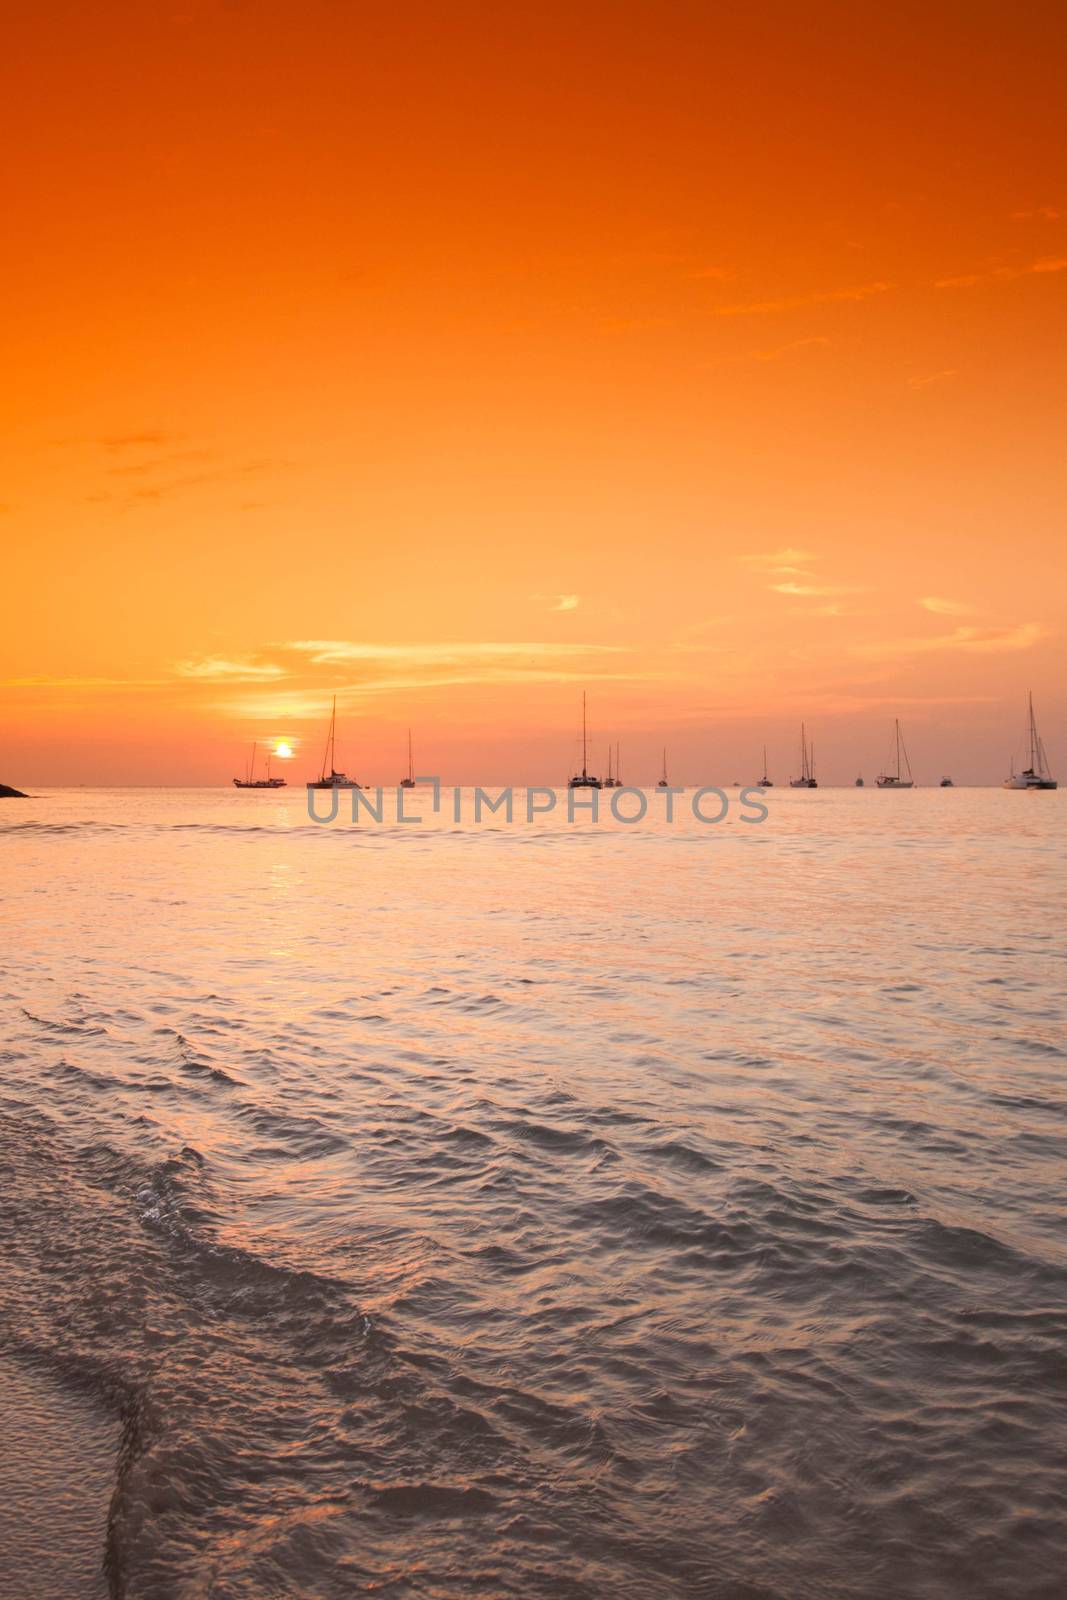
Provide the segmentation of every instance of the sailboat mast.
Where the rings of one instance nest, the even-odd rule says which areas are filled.
[[[1030,769],[1035,772],[1039,771],[1038,762],[1038,741],[1033,706],[1032,690],[1028,694],[1029,729],[1030,741]]]
[[[408,769],[408,775],[412,782],[414,777],[413,770],[413,763],[412,740],[411,730],[409,727],[408,732],[408,754],[409,758]]]
[[[320,778],[325,779],[327,772],[327,763],[329,763],[329,769],[332,774],[334,767],[334,746],[336,703],[336,694],[333,698],[330,723]]]
[[[583,750],[582,773],[583,777],[587,775],[587,736],[586,713],[586,694],[583,690]]]

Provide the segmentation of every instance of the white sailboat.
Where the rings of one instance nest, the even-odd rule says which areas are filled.
[[[415,780],[413,763],[412,742],[411,730],[409,727],[408,732],[408,768],[407,775],[400,780],[400,787],[407,788],[412,788],[416,787]]]
[[[814,757],[813,746],[809,749],[806,739],[806,731],[805,726],[802,722],[801,733],[801,776],[790,779],[790,787],[795,788],[813,789],[819,787],[814,773]]]
[[[328,734],[320,776],[317,780],[309,780],[308,787],[314,789],[328,789],[343,788],[358,789],[362,787],[358,782],[337,769],[335,764],[336,714],[336,697],[334,695]]]
[[[587,770],[587,733],[586,710],[586,696],[583,691],[582,704],[582,768],[580,774],[573,775],[569,781],[569,788],[574,789],[582,788],[601,789],[603,785],[599,777],[589,774]]]
[[[1013,763],[1011,774],[1004,781],[1004,788],[1015,790],[1055,790],[1058,786],[1057,781],[1051,776],[1043,743],[1037,731],[1031,691],[1028,697],[1028,719],[1029,765],[1023,772],[1016,774]]]
[[[234,777],[233,782],[234,786],[240,789],[273,790],[286,786],[286,780],[281,777],[272,777],[270,772],[271,758],[272,753],[268,752],[266,766],[266,776],[262,778],[255,778],[255,768],[257,745],[254,741],[249,765],[244,780]]]
[[[901,734],[899,719],[895,719],[895,763],[893,772],[879,774],[876,781],[878,788],[901,789],[909,789],[915,786],[906,749]]]

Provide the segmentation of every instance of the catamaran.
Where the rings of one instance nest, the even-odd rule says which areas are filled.
[[[409,727],[408,732],[408,768],[407,775],[400,780],[400,787],[407,788],[413,788],[416,786],[414,773],[413,762],[411,729]]]
[[[763,745],[763,764],[762,762],[763,775],[760,780],[758,787],[763,788],[767,788],[775,786],[767,774],[767,764],[766,747]]]
[[[801,776],[790,779],[790,787],[795,788],[813,789],[819,787],[814,773],[814,752],[813,745],[809,749],[806,739],[805,726],[802,722],[801,733]]]
[[[899,719],[895,719],[895,766],[892,772],[880,774],[876,780],[878,788],[901,789],[911,789],[914,784],[907,752],[901,734]]]
[[[1058,786],[1057,781],[1051,776],[1043,743],[1037,731],[1031,691],[1028,697],[1029,766],[1021,773],[1015,773],[1013,762],[1010,776],[1004,780],[1004,788],[1016,790],[1055,790]]]
[[[358,789],[362,787],[357,781],[348,777],[342,772],[338,771],[335,766],[336,704],[336,696],[334,696],[327,740],[319,779],[309,781],[308,787],[314,789],[324,789],[345,788]]]
[[[286,780],[281,777],[272,777],[270,772],[271,752],[267,754],[266,776],[262,778],[255,778],[255,767],[257,744],[253,743],[250,762],[244,779],[234,778],[233,783],[235,787],[242,789],[277,789],[286,786]]]
[[[582,704],[582,768],[580,774],[573,775],[569,781],[569,788],[574,789],[582,788],[599,789],[603,787],[600,778],[588,773],[587,768],[587,735],[586,712],[586,696],[583,691]]]
[[[666,788],[670,787],[667,773],[666,748],[664,748],[663,753],[662,775],[657,786]]]
[[[619,774],[618,743],[615,747],[616,754],[615,759],[615,770],[613,775],[612,768],[612,748],[609,743],[608,750],[608,771],[602,787],[609,788],[622,787],[621,780]]]

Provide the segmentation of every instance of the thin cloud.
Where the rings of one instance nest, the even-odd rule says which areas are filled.
[[[923,389],[951,379],[958,375],[958,369],[945,369],[939,372],[923,376],[910,377],[907,381],[909,386],[914,389]]]
[[[805,569],[821,558],[811,552],[791,547],[786,547],[776,552],[747,554],[740,557],[741,563],[757,571],[785,574],[795,573]]]
[[[182,661],[175,664],[175,671],[180,677],[210,681],[249,682],[283,678],[289,675],[284,668],[273,663],[245,661],[236,661],[216,656],[210,656]]]
[[[950,634],[924,638],[907,638],[862,644],[855,647],[855,654],[873,659],[958,651],[969,654],[999,654],[1026,651],[1050,635],[1050,630],[1040,623],[1030,622],[1009,627],[980,629],[974,626],[960,626]]]
[[[975,614],[976,608],[964,602],[930,596],[921,598],[918,602],[923,609],[936,615],[953,616],[966,616]]]
[[[363,662],[394,662],[424,665],[446,665],[460,662],[481,661],[485,662],[526,659],[532,662],[543,657],[576,657],[604,653],[618,653],[622,647],[602,644],[539,642],[467,642],[388,644],[335,640],[302,640],[290,642],[285,648],[308,655],[314,664],[333,664]]]
[[[1046,257],[1024,267],[1001,266],[985,271],[937,280],[934,286],[939,289],[971,287],[988,282],[1015,280],[1026,276],[1056,274],[1067,270],[1067,257]]]
[[[162,430],[144,430],[104,436],[94,441],[107,450],[115,452],[135,448],[153,448],[177,442],[185,439],[186,435]]]
[[[823,598],[864,592],[859,586],[825,584],[817,582],[800,582],[791,580],[767,586],[772,592],[798,597]]]
[[[797,339],[771,349],[750,352],[751,359],[761,362],[772,362],[805,349],[820,347],[827,347],[832,343],[829,338],[822,336],[813,336],[807,338]]]
[[[156,678],[142,679],[128,679],[93,676],[34,675],[0,680],[0,688],[38,688],[61,689],[110,688],[126,690],[165,687],[170,680]]]
[[[1021,210],[1011,213],[1012,219],[1033,219],[1038,218],[1051,221],[1060,220],[1063,214],[1059,209],[1054,206],[1045,204],[1029,210]]]
[[[776,313],[800,308],[811,305],[835,302],[861,302],[897,287],[893,283],[880,281],[845,289],[826,291],[757,302],[732,304],[712,308],[712,314],[718,316],[739,316]]]
[[[544,595],[540,594],[533,596],[534,599],[553,602],[548,609],[554,612],[569,612],[578,609],[581,597],[576,594],[562,594]]]

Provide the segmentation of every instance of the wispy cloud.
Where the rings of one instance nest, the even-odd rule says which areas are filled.
[[[1029,649],[1050,635],[1051,630],[1039,623],[1030,622],[1012,626],[993,628],[983,628],[962,625],[949,634],[920,638],[910,637],[864,643],[854,647],[855,654],[871,659],[885,658],[889,659],[933,653],[958,651],[967,654],[993,654],[1021,652]]]
[[[546,658],[567,658],[618,653],[623,647],[603,644],[545,642],[503,642],[463,641],[432,643],[387,644],[338,640],[300,640],[290,642],[287,648],[308,655],[314,664],[375,663],[385,662],[405,665],[436,666],[477,662],[481,663],[527,661],[532,665]]]
[[[554,612],[570,612],[578,609],[581,597],[577,594],[560,593],[553,595],[536,594],[532,597],[537,600],[551,602],[549,609]]]
[[[165,687],[171,680],[155,678],[118,678],[99,676],[53,675],[33,675],[0,680],[0,687],[13,689],[20,688],[65,689],[109,689],[128,690]]]
[[[280,679],[289,676],[285,668],[274,663],[243,660],[237,661],[217,656],[209,656],[181,661],[175,664],[175,671],[180,677],[210,681],[225,681],[237,683]]]
[[[928,596],[921,598],[918,602],[923,609],[936,615],[953,616],[965,616],[974,614],[977,608],[964,602],[948,599]]]
[[[746,554],[740,557],[741,563],[759,572],[767,572],[783,575],[795,574],[806,569],[820,558],[815,553],[792,547],[785,547],[780,550],[773,552]]]
[[[110,451],[115,452],[141,448],[156,448],[184,440],[187,435],[158,429],[142,430],[106,435],[93,442]]]
[[[914,389],[923,389],[946,381],[958,375],[958,369],[945,369],[938,372],[922,376],[909,377],[907,381],[909,386]]]
[[[832,341],[824,336],[812,336],[790,341],[782,345],[764,350],[755,350],[750,352],[751,359],[761,362],[772,362],[805,349],[828,347]]]
[[[1013,219],[1039,219],[1051,221],[1060,220],[1063,214],[1061,210],[1052,205],[1047,204],[1026,210],[1019,210],[1012,213]]]
[[[971,287],[988,282],[1015,280],[1034,275],[1056,274],[1067,270],[1067,257],[1046,257],[1024,267],[1001,266],[978,272],[936,280],[935,287],[940,289]]]
[[[826,597],[847,595],[863,592],[860,586],[827,584],[816,581],[804,582],[789,580],[781,583],[772,584],[768,586],[772,591],[780,594],[801,597]]]
[[[712,308],[712,314],[718,316],[740,316],[776,313],[818,304],[837,302],[857,302],[864,301],[895,288],[893,283],[880,281],[849,288],[811,293],[768,300],[729,304]]]

